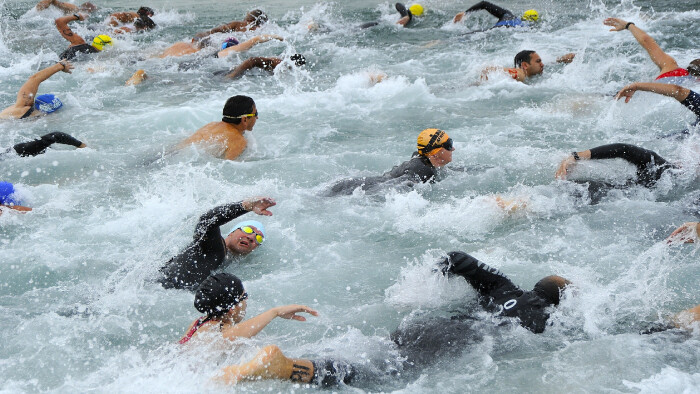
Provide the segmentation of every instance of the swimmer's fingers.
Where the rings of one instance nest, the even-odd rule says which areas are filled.
[[[565,180],[569,170],[569,166],[575,163],[573,158],[568,158],[563,161],[562,161],[555,174],[555,178],[558,179]]]
[[[633,84],[625,86],[621,89],[615,97],[618,101],[620,98],[625,97],[625,103],[628,103],[636,91],[636,88],[634,84]]]
[[[296,314],[302,312],[310,314],[314,316],[318,316],[319,315],[317,311],[309,307],[304,305],[299,305],[293,304],[291,305],[281,306],[277,308],[277,316],[286,319],[291,319],[299,321],[306,321],[306,318]]]
[[[609,31],[617,31],[624,30],[626,23],[625,21],[618,18],[608,18],[604,20],[603,24],[609,26],[614,27]]]
[[[59,62],[63,67],[63,69],[61,71],[68,73],[72,73],[72,71],[74,68],[73,64],[67,60],[62,60]]]
[[[695,239],[698,236],[697,231],[698,222],[689,222],[685,223],[673,232],[666,240],[669,244],[677,242],[686,243],[694,243]]]
[[[272,216],[272,212],[268,211],[267,209],[277,204],[272,198],[268,197],[252,197],[254,198],[247,199],[242,202],[243,208],[249,211],[252,211],[259,215]]]

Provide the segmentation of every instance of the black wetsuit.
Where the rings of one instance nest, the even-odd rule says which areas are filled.
[[[494,27],[505,27],[528,26],[529,24],[520,20],[510,11],[487,1],[481,1],[465,11],[466,13],[484,10],[495,16],[498,20]]]
[[[62,53],[59,57],[60,60],[72,60],[80,53],[88,54],[100,52],[100,51],[89,44],[85,43],[80,45],[70,47]]]
[[[635,166],[637,178],[631,182],[648,187],[653,187],[665,171],[674,167],[655,152],[629,144],[615,143],[590,149],[591,155],[591,160],[621,158]]]
[[[409,9],[406,8],[404,4],[400,3],[395,3],[395,7],[401,16],[402,18],[406,16],[410,17],[409,18],[409,22],[408,22],[403,26],[406,26],[412,22],[413,18],[413,16]],[[368,22],[358,26],[362,29],[364,29],[372,27],[379,25],[380,22],[376,21],[372,21],[374,22]]]
[[[226,248],[219,227],[236,218],[248,212],[242,207],[241,202],[237,202],[216,207],[201,216],[195,228],[194,239],[182,252],[168,261],[160,270],[163,275],[159,282],[166,288],[172,288],[193,290],[216,269],[220,268],[226,257]]]
[[[56,143],[70,145],[75,147],[79,147],[84,143],[67,134],[62,132],[53,132],[43,136],[36,140],[24,143],[20,143],[13,146],[14,151],[20,156],[25,157],[32,156],[36,156],[45,152],[47,148]]]
[[[696,115],[696,119],[692,126],[697,127],[700,122],[700,94],[697,93],[691,90],[688,96],[681,103]],[[683,129],[685,130],[673,132],[669,134],[662,136],[661,138],[675,137],[679,137],[686,136],[690,134],[690,129]]]
[[[383,185],[400,183],[413,181],[416,182],[426,182],[433,181],[437,174],[437,168],[432,165],[427,157],[419,155],[415,152],[412,158],[380,176],[352,178],[340,181],[331,187],[326,194],[329,196],[342,195],[351,195],[355,189],[359,187],[366,191],[371,191],[375,188]]]

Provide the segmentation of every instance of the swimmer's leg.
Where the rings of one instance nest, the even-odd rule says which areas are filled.
[[[126,81],[126,85],[129,86],[133,86],[137,85],[141,83],[148,77],[144,70],[143,69],[139,69]]]
[[[314,376],[314,365],[310,360],[300,359],[291,359],[286,357],[278,347],[273,344],[262,349],[250,362],[243,364],[230,366],[223,369],[223,375],[216,378],[218,381],[229,384],[235,384],[241,381],[248,381],[274,379],[279,380],[290,380],[295,382],[310,383]]]

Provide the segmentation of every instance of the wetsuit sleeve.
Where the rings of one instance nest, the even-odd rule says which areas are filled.
[[[82,142],[65,133],[59,132],[53,132],[43,136],[39,139],[24,143],[16,144],[13,148],[19,156],[27,157],[28,156],[36,156],[45,152],[48,147],[55,143],[70,145],[77,147],[81,147]]]
[[[441,264],[447,267],[448,272],[462,277],[483,296],[494,297],[496,292],[500,294],[509,291],[521,291],[521,289],[510,281],[506,276],[496,269],[489,266],[479,261],[475,258],[463,252],[450,252],[447,257]]]
[[[660,166],[667,164],[667,161],[653,151],[632,145],[617,143],[613,144],[605,145],[590,149],[591,155],[591,159],[607,159],[620,158],[625,160],[637,167],[638,172],[644,172],[649,165],[653,164]]]
[[[700,94],[697,93],[691,90],[690,93],[681,103],[694,113],[700,118]]]
[[[485,10],[500,20],[507,16],[511,16],[513,15],[510,11],[500,7],[494,4],[487,1],[482,1],[472,6],[465,12],[473,12],[481,10]]]
[[[248,212],[248,211],[244,209],[241,202],[237,202],[216,207],[202,215],[196,227],[194,236],[195,240],[199,240],[203,238],[220,238],[221,234],[219,228],[222,225]]]

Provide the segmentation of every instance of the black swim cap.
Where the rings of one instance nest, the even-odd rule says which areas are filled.
[[[149,17],[154,15],[155,14],[153,9],[149,7],[147,7],[143,6],[145,7],[141,7],[137,10],[137,14],[141,16],[145,16],[144,15]]]
[[[229,98],[225,104],[222,115],[222,121],[228,123],[237,124],[241,123],[240,115],[250,114],[253,110],[255,103],[253,99],[247,96],[238,95]]]
[[[690,75],[692,75],[696,77],[700,77],[700,59],[695,59],[688,65],[687,69]]]
[[[558,276],[553,275],[543,278],[535,284],[533,291],[552,305],[558,305],[560,301],[560,297],[561,293],[567,285],[571,283],[570,281]]]
[[[300,67],[306,64],[306,60],[304,56],[298,53],[293,55],[289,58],[294,62],[296,66]]]
[[[240,279],[234,275],[227,273],[221,273],[207,277],[200,285],[196,292],[194,303],[195,308],[206,315],[215,317],[222,316],[241,301],[247,297],[242,283]]]

